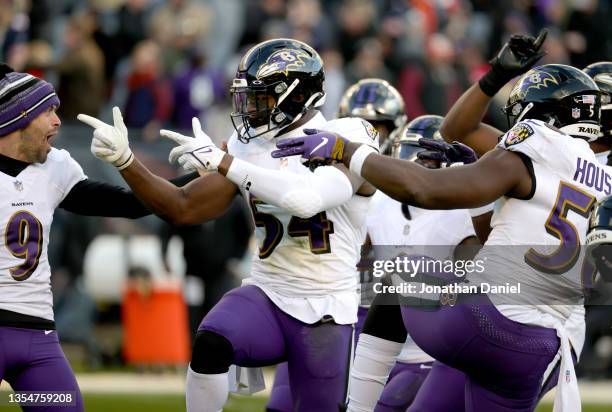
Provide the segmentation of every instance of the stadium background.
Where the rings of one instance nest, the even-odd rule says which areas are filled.
[[[159,138],[158,129],[190,130],[190,117],[199,116],[206,131],[221,143],[232,132],[228,88],[239,58],[248,46],[271,37],[293,37],[313,45],[325,60],[327,100],[322,112],[332,118],[345,87],[362,78],[377,77],[389,80],[405,98],[408,119],[427,113],[443,115],[462,92],[488,69],[487,61],[512,33],[537,33],[543,26],[550,29],[542,63],[566,63],[581,68],[592,62],[612,59],[612,3],[605,0],[307,0],[0,0],[0,57],[16,69],[43,77],[55,84],[62,103],[59,111],[63,124],[56,146],[68,149],[90,177],[123,185],[118,173],[89,154],[91,131],[75,121],[79,112],[110,120],[110,110],[114,104],[122,108],[134,150],[156,173],[169,178],[180,173],[165,161],[172,144]],[[57,210],[50,246],[57,326],[64,348],[78,374],[88,411],[171,411],[183,409],[184,366],[189,354],[189,337],[204,313],[225,290],[237,284],[247,272],[250,226],[244,205],[237,201],[230,212],[218,221],[187,228],[173,228],[152,216],[135,221],[79,217]],[[610,410],[612,398],[607,392],[605,379],[612,378],[612,340],[610,336],[610,313],[605,305],[590,309],[587,343],[579,370],[587,411]],[[266,395],[255,398],[233,397],[226,410],[237,411],[263,410]],[[508,128],[498,108],[505,102],[504,89],[489,110],[488,121],[503,130]]]

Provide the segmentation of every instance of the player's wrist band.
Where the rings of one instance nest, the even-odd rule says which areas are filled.
[[[468,209],[471,217],[477,217],[494,210],[494,207],[495,203],[493,202],[491,203],[480,207]]]
[[[486,74],[482,76],[478,83],[481,89],[487,96],[492,97],[513,77],[509,78],[507,74],[502,72],[494,66],[486,73]]]
[[[114,164],[116,168],[120,171],[130,166],[134,159],[133,153],[128,148],[129,154],[128,152],[128,156],[125,160],[118,162]]]
[[[368,156],[372,153],[378,153],[375,149],[369,146],[364,144],[359,147],[352,155],[349,166],[349,170],[355,174],[361,177],[361,170],[364,162]]]
[[[241,161],[243,160],[234,157],[228,169],[225,177],[240,187],[241,188],[248,190],[251,184],[249,181],[249,174],[247,162]]]

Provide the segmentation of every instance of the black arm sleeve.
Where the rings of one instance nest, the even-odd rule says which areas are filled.
[[[152,214],[137,198],[132,192],[124,188],[101,182],[93,181],[86,179],[75,184],[68,194],[60,204],[59,207],[73,213],[88,216],[121,217],[135,219]],[[169,180],[176,186],[182,186],[199,177],[198,172],[194,172]]]

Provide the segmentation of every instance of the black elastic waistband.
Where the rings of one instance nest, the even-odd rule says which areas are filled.
[[[6,310],[0,309],[0,326],[44,330],[55,330],[55,322],[50,320],[14,312]]]

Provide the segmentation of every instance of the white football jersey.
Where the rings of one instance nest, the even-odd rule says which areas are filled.
[[[424,246],[419,252],[436,255],[431,257],[442,260],[448,259],[452,260],[455,246],[467,238],[475,235],[469,211],[465,209],[449,210],[431,210],[423,209],[412,206],[405,206],[378,190],[374,197],[370,211],[366,219],[366,229],[374,246]],[[397,359],[401,362],[408,363],[419,363],[432,362],[434,359],[419,348],[409,335]],[[394,256],[380,256],[376,255],[376,259],[393,259]],[[376,249],[391,253],[393,247]]]
[[[303,219],[293,216],[284,209],[261,202],[241,187],[241,193],[249,203],[256,227],[255,233],[259,246],[259,254],[253,257],[251,276],[245,280],[245,284],[254,284],[261,288],[281,310],[306,323],[315,323],[328,314],[338,323],[343,324],[355,323],[359,298],[357,281],[354,274],[364,236],[363,226],[371,197],[355,195],[343,205],[320,213],[308,219]],[[280,139],[304,135],[303,129],[316,129],[336,132],[350,140],[367,144],[378,149],[378,137],[374,128],[366,121],[356,118],[345,118],[328,121],[319,113],[301,127],[273,139],[257,138],[246,144],[239,141],[234,133],[228,144],[228,151],[231,155],[266,169],[281,170],[297,174],[312,173],[302,163],[303,159],[298,156],[276,159],[271,157],[271,152],[276,150],[275,142]]]
[[[610,151],[606,151],[604,152],[596,153],[595,155],[600,164],[607,165],[608,159],[609,154],[610,156]]]
[[[587,230],[590,207],[597,200],[610,193],[612,188],[612,174],[607,166],[601,165],[585,140],[574,138],[557,130],[538,120],[527,120],[517,124],[502,137],[498,147],[525,155],[531,160],[535,182],[535,191],[529,199],[517,199],[503,196],[498,202],[492,221],[492,230],[484,248],[476,259],[487,259],[486,270],[478,279],[500,285],[521,283],[521,305],[508,305],[508,298],[503,295],[490,295],[491,299],[505,316],[518,322],[551,327],[555,323],[564,328],[577,354],[581,351],[584,339],[583,281],[588,281],[587,266],[583,266],[583,258],[580,252]]]
[[[47,253],[50,229],[55,209],[77,182],[86,178],[81,167],[72,159],[67,151],[52,149],[45,163],[28,165],[16,178],[0,172],[0,183],[4,199],[0,207],[0,226],[4,234],[0,247],[0,309],[16,312],[53,321],[52,296],[50,282],[51,273]]]

